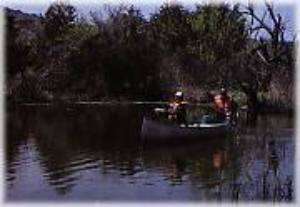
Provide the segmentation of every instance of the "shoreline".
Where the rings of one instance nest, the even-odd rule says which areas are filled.
[[[167,105],[169,101],[115,101],[111,100],[113,101],[76,101],[72,102],[68,101],[58,102],[25,102],[11,103],[7,102],[5,103],[5,107],[11,108],[9,107],[26,106],[30,107],[39,106],[72,106],[100,106],[109,105],[114,106],[112,105],[119,106],[140,105]],[[261,106],[261,108],[256,112],[260,114],[269,113],[288,113],[292,114],[296,113],[294,108],[279,108],[276,106]],[[209,103],[202,103],[192,102],[187,104],[190,106],[205,107],[209,107],[213,104]],[[249,110],[248,109],[247,105],[242,105],[239,107],[239,111],[243,112],[247,112]]]

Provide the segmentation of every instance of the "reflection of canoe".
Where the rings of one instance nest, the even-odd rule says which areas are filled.
[[[147,140],[156,140],[160,141],[167,140],[175,140],[179,138],[187,138],[198,139],[212,137],[221,138],[231,131],[231,126],[229,122],[211,123],[197,123],[185,125],[178,125],[170,123],[165,123],[144,117],[142,126],[141,135],[142,139]]]

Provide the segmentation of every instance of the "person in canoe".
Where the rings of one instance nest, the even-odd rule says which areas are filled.
[[[177,91],[174,96],[174,100],[169,103],[168,110],[168,118],[169,120],[173,120],[177,122],[179,124],[185,124],[186,122],[186,103],[184,100],[183,92],[179,91]]]
[[[224,121],[227,119],[228,119],[231,121],[236,122],[237,103],[228,95],[226,88],[221,88],[221,92],[213,97],[214,109],[216,113],[217,119]]]

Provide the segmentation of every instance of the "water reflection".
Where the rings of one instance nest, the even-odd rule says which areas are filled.
[[[161,145],[149,147],[143,145],[140,140],[140,130],[143,117],[149,108],[145,106],[128,106],[124,107],[110,106],[79,106],[61,108],[49,107],[23,107],[7,113],[6,172],[6,197],[8,201],[17,200],[168,200],[192,201],[197,200],[207,201],[224,200],[254,200],[281,201],[293,199],[294,151],[293,126],[293,120],[286,116],[268,116],[258,117],[256,125],[247,125],[246,121],[241,123],[239,134],[229,139],[221,139],[205,140],[195,143],[189,143],[171,146]],[[195,116],[194,112],[189,116]]]

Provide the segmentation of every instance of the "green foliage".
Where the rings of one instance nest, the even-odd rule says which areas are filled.
[[[196,10],[193,14],[191,22],[193,33],[195,33],[196,41],[194,47],[194,51],[199,57],[207,62],[214,63],[221,60],[225,59],[229,59],[235,53],[237,53],[244,49],[246,45],[247,36],[246,25],[246,18],[239,11],[238,5],[235,5],[231,10],[229,5],[223,4],[221,5],[211,5],[197,6]]]
[[[15,18],[11,16],[7,18],[7,22],[6,41],[7,61],[6,60],[7,67],[7,71],[8,78],[15,75],[20,72],[23,73],[29,61],[29,48],[20,41],[19,40],[19,35],[20,31],[16,28]]]
[[[159,11],[151,16],[150,21],[155,38],[160,42],[162,50],[166,50],[171,52],[175,52],[182,49],[186,47],[191,35],[191,26],[189,20],[189,11],[183,8],[183,6],[175,4],[176,5],[171,5],[165,4],[160,7]]]
[[[149,86],[152,89],[151,85],[155,85],[155,65],[156,61],[155,52],[147,40],[147,29],[145,25],[146,21],[138,9],[131,7],[120,7],[114,9],[110,8],[108,18],[104,20],[95,18],[94,21],[98,28],[98,34],[82,43],[79,50],[72,54],[69,60],[70,66],[74,80],[81,82],[82,77],[85,77],[80,89],[87,88],[93,88],[98,92],[93,95],[100,97],[105,95],[105,91],[109,91],[114,96],[132,96],[136,97],[143,96],[150,93],[155,93],[155,90],[148,90]],[[99,84],[101,82],[104,84]]]
[[[62,36],[68,28],[72,26],[77,16],[75,7],[72,6],[67,4],[61,3],[53,3],[48,9],[45,14],[44,20],[45,22],[45,31],[46,35],[50,40],[54,40]]]
[[[253,102],[257,101],[257,93],[266,92],[274,78],[270,74],[280,76],[272,68],[263,63],[259,55],[250,49],[258,47],[272,49],[272,41],[266,41],[262,42],[253,38],[249,32],[251,28],[245,13],[240,11],[239,5],[229,5],[225,4],[217,5],[210,4],[197,6],[195,10],[191,11],[178,4],[173,5],[163,4],[148,20],[142,15],[141,11],[133,6],[108,7],[91,15],[92,20],[82,19],[77,18],[76,9],[71,5],[59,3],[54,3],[48,9],[40,21],[42,26],[31,30],[26,33],[21,32],[22,24],[16,23],[14,18],[7,18],[7,42],[6,46],[7,52],[8,79],[14,83],[18,83],[18,73],[30,74],[28,80],[35,84],[28,85],[26,81],[22,83],[23,87],[20,97],[26,97],[33,100],[35,96],[40,96],[38,90],[50,97],[66,97],[84,96],[91,100],[100,100],[104,98],[124,98],[150,100],[164,99],[165,95],[179,88],[184,91],[194,100],[200,100],[207,90],[218,90],[221,84],[226,84],[236,92],[242,103],[245,98],[240,94],[241,90]],[[293,42],[286,47],[286,52],[281,54],[277,61],[282,71],[288,71],[294,61],[292,57]],[[292,72],[281,72],[288,77],[292,77]],[[26,34],[35,34],[32,38],[28,38]],[[12,83],[8,88],[15,88]],[[16,95],[12,91],[11,96]]]

